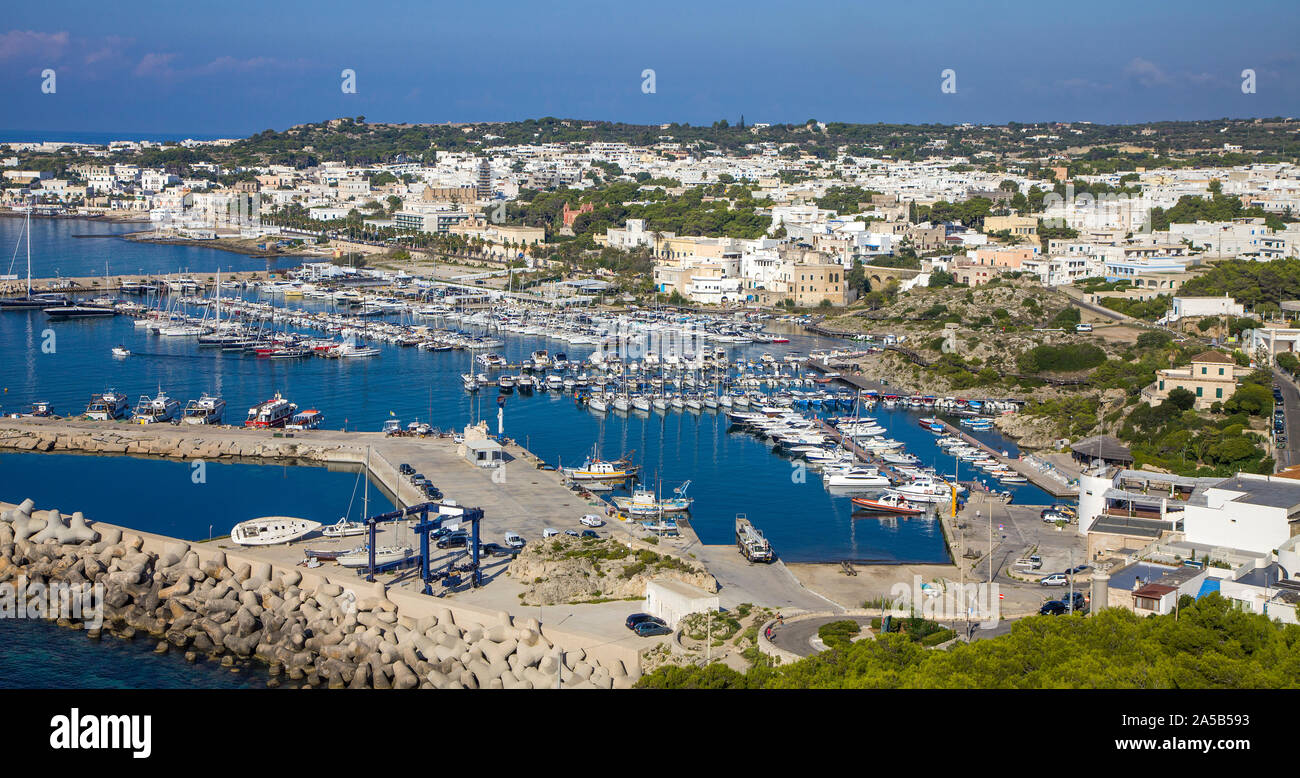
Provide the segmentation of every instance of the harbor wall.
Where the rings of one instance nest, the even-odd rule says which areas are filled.
[[[567,688],[629,688],[641,675],[640,651],[630,646],[612,645],[596,637],[554,628],[504,612],[451,603],[415,592],[366,583],[349,576],[277,564],[259,558],[255,552],[232,551],[101,523],[88,524],[81,515],[36,510],[30,500],[18,506],[0,504],[0,583],[22,578],[31,583],[60,582],[79,587],[104,586],[104,629],[127,639],[143,633],[159,641],[158,650],[184,651],[188,660],[206,656],[228,665],[258,661],[268,666],[273,678],[313,686],[367,688],[549,688],[558,682]]]

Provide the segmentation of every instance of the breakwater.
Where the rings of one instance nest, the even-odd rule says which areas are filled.
[[[632,647],[603,644],[593,637],[546,627],[536,619],[514,618],[507,612],[449,603],[422,594],[349,579],[336,580],[331,573],[270,562],[258,556],[87,521],[82,515],[40,510],[29,500],[0,512],[0,583],[63,584],[85,591],[102,586],[102,624],[85,630],[94,639],[105,630],[124,639],[144,635],[157,640],[157,651],[183,651],[187,659],[210,658],[227,665],[261,662],[278,683],[352,688],[628,688],[641,673],[639,652]],[[86,627],[87,613],[80,620],[60,619],[64,627]]]

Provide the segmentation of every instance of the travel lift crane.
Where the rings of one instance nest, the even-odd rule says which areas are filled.
[[[432,594],[432,581],[442,580],[445,587],[458,585],[461,578],[450,574],[458,570],[472,572],[472,584],[476,589],[482,585],[480,562],[480,522],[483,517],[483,510],[446,503],[426,502],[366,519],[369,555],[365,581],[374,582],[374,574],[392,571],[415,564],[419,565],[425,594]],[[419,522],[412,528],[420,537],[420,550],[416,556],[381,564],[376,564],[377,528],[379,523],[399,520],[417,514],[420,518]],[[431,564],[430,533],[439,529],[447,519],[470,522],[471,535],[465,551],[451,555],[444,569],[434,573]],[[455,563],[467,554],[471,557],[469,564],[457,568]],[[434,517],[430,516],[431,511],[436,512]]]

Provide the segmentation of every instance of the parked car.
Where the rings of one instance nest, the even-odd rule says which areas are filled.
[[[635,626],[634,631],[639,637],[647,637],[673,634],[673,630],[661,621],[657,620],[653,622],[644,622]]]
[[[453,533],[454,530],[446,527],[441,527],[430,532],[430,538],[436,541]]]
[[[594,531],[589,529],[584,529],[581,533],[580,537],[585,538],[600,538],[599,534]]]
[[[505,544],[511,548],[516,550],[523,549],[526,544],[525,538],[513,532],[507,532],[504,536]]]
[[[437,548],[442,549],[467,547],[469,539],[469,534],[459,531],[450,534],[438,540],[436,544]]]
[[[1080,333],[1087,332],[1091,332],[1093,328],[1091,324],[1085,323],[1081,323],[1076,325],[1075,330]]]
[[[1087,610],[1087,600],[1083,592],[1075,591],[1073,594],[1073,612],[1079,612]],[[1072,599],[1068,595],[1060,600],[1068,607]]]
[[[1059,600],[1053,600],[1045,603],[1040,609],[1039,615],[1064,615],[1069,613],[1069,607],[1067,603]]]
[[[1032,555],[1016,561],[1013,566],[1035,570],[1041,569],[1042,565],[1041,555]]]
[[[1066,575],[1071,575],[1083,572],[1089,568],[1088,564],[1081,564],[1081,565],[1067,569],[1065,572]]]
[[[604,525],[604,520],[596,514],[587,514],[580,519],[580,523],[589,527],[599,527]]]
[[[1049,509],[1044,509],[1040,514],[1040,516],[1044,522],[1070,522],[1070,515]]]
[[[399,464],[399,473],[402,475],[410,475],[414,473],[414,468],[410,464],[406,463]]]
[[[513,556],[516,552],[515,550],[503,545],[495,543],[487,543],[482,545],[480,552],[486,555],[495,557],[504,556]]]
[[[635,613],[628,616],[625,622],[626,627],[631,631],[639,624],[649,622],[656,622],[661,624],[665,623],[661,619],[645,613]]]
[[[1077,516],[1077,510],[1072,506],[1061,503],[1056,503],[1048,507],[1049,510],[1061,513],[1071,517]]]
[[[543,538],[548,538],[556,536],[559,534],[559,530],[554,528],[548,527],[543,530],[542,535]]]
[[[1056,573],[1044,577],[1039,581],[1040,585],[1047,586],[1063,586],[1068,585],[1069,580],[1066,574],[1062,573]]]
[[[571,536],[578,537],[579,535],[578,531],[572,528],[564,529],[564,534]]]

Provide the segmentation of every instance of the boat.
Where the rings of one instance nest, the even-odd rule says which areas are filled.
[[[186,424],[197,425],[220,424],[223,416],[226,405],[224,399],[203,393],[199,399],[190,401],[183,412],[182,422]]]
[[[828,470],[825,475],[825,482],[827,486],[838,487],[886,487],[891,485],[889,478],[881,474],[876,467],[855,466],[833,471]]]
[[[368,532],[367,526],[364,522],[350,521],[345,518],[340,518],[335,524],[325,527],[322,531],[323,536],[329,538],[339,538],[363,535]]]
[[[29,405],[26,411],[20,415],[27,417],[53,417],[54,415],[51,401],[35,401]]]
[[[323,423],[324,417],[323,413],[316,409],[309,409],[297,413],[284,425],[285,429],[296,430],[304,430],[317,429]]]
[[[593,455],[588,457],[581,466],[574,468],[563,468],[565,476],[578,481],[598,481],[621,480],[634,476],[641,466],[631,464],[630,455],[613,461],[601,460]]]
[[[414,550],[408,546],[387,546],[376,548],[374,553],[376,565],[383,565],[408,559],[414,556]],[[339,555],[335,560],[340,566],[348,568],[369,567],[370,555],[369,549],[363,549],[349,553]]]
[[[341,556],[363,553],[367,552],[365,546],[361,546],[351,549],[308,549],[303,552],[308,559],[315,559],[319,561],[335,561]],[[322,532],[328,532],[328,528]]]
[[[247,546],[267,546],[291,542],[299,539],[320,528],[322,523],[305,519],[282,516],[271,516],[241,522],[232,528],[230,537],[234,543]]]
[[[119,345],[111,349],[112,356],[122,358],[131,356],[131,351],[123,346]]]
[[[250,408],[244,426],[258,428],[279,428],[284,426],[297,410],[296,404],[286,401],[278,391],[274,397]]]
[[[117,315],[116,308],[91,305],[57,305],[43,308],[43,312],[52,320],[99,318],[113,317]]]
[[[32,208],[29,206],[26,210],[26,215],[23,232],[26,237],[26,250],[27,272],[26,293],[23,297],[5,298],[0,298],[0,310],[7,310],[17,311],[41,309],[46,310],[56,306],[65,306],[71,304],[65,295],[59,294],[34,294],[32,289],[31,272],[31,255],[30,224]]]
[[[141,396],[133,415],[132,419],[135,423],[142,424],[160,423],[174,420],[180,415],[181,407],[178,401],[166,395],[160,388],[157,395],[151,398],[146,395]]]
[[[85,410],[85,417],[94,420],[108,421],[124,418],[130,410],[128,398],[123,394],[111,390],[100,394],[93,395]]]
[[[685,490],[691,485],[689,480],[683,486],[674,490],[678,495],[677,497],[659,500],[651,490],[644,488],[636,488],[630,497],[626,496],[616,496],[611,498],[617,509],[632,515],[656,515],[663,513],[683,512],[688,510],[694,499],[685,496]]]
[[[877,498],[855,497],[851,502],[855,507],[864,509],[869,511],[905,515],[919,515],[924,513],[925,509],[921,505],[910,502],[904,497],[896,493],[887,493]]]

